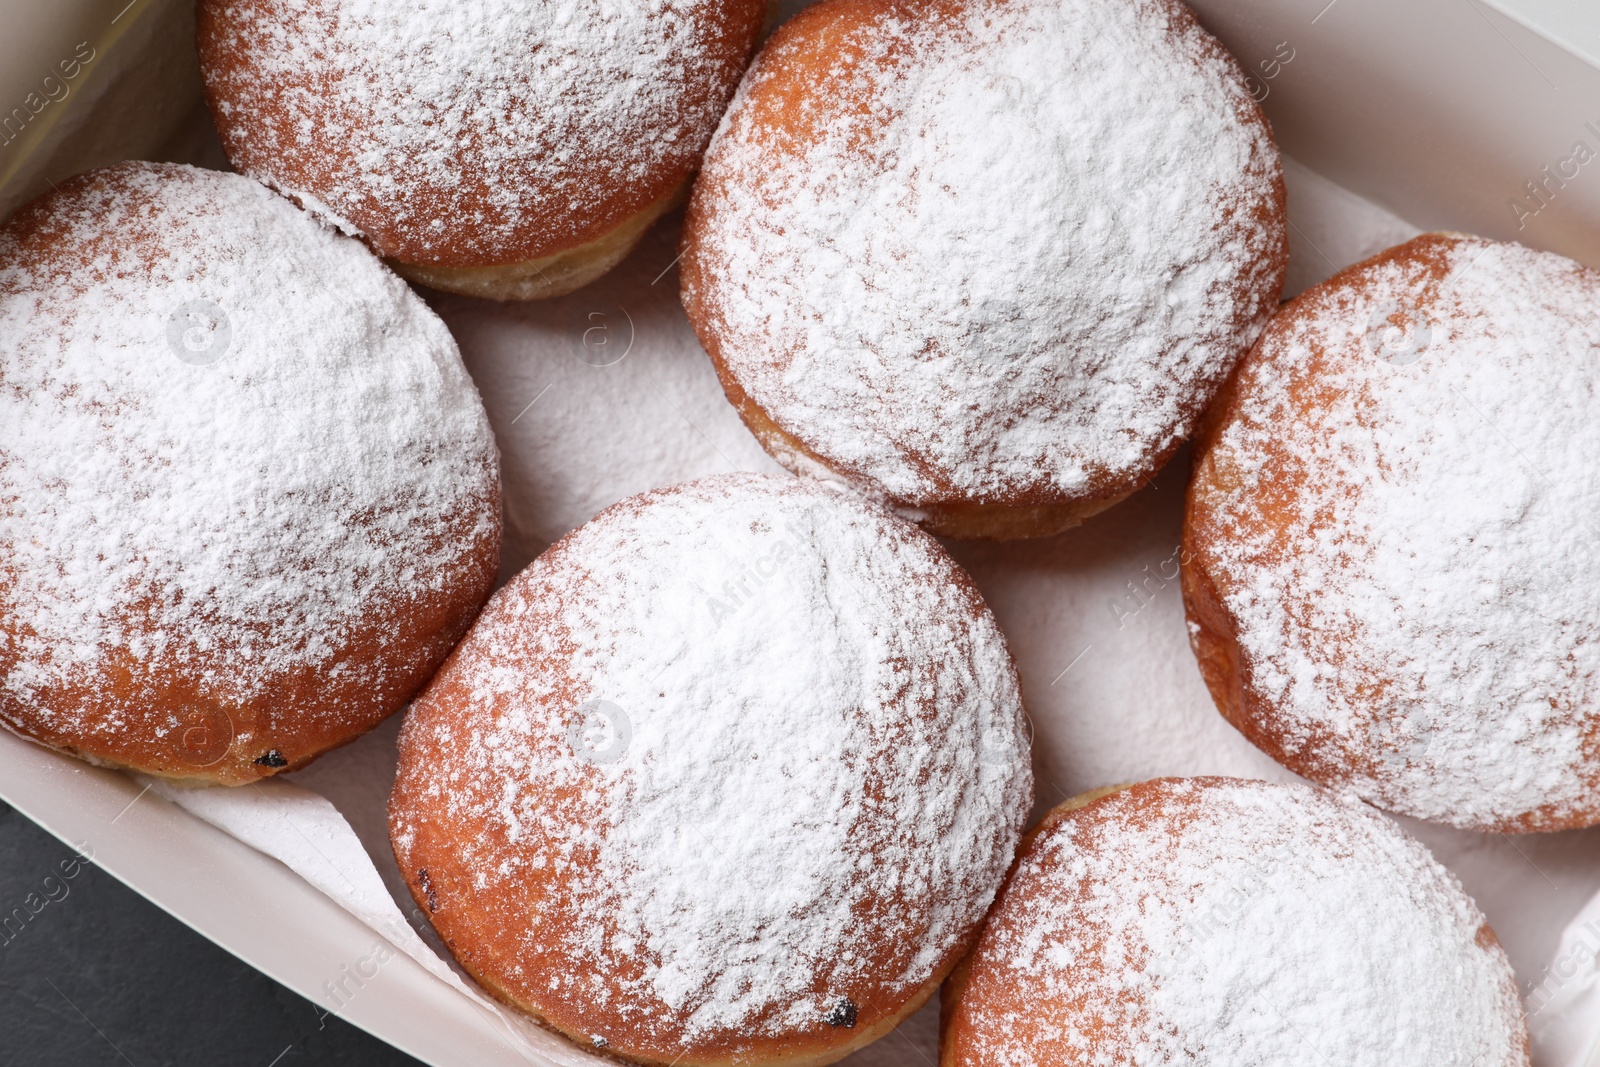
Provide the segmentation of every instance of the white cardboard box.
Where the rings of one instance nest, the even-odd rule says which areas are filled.
[[[1410,232],[1375,204],[1420,227],[1465,230],[1561,252],[1600,267],[1600,163],[1573,164],[1577,141],[1600,150],[1600,8],[1529,0],[1198,0],[1196,10],[1251,71],[1290,165],[1294,287],[1302,287]],[[291,868],[119,773],[87,766],[0,731],[0,796],[167,911],[275,979],[428,1063],[490,1065],[592,1060],[550,1037],[530,1045],[495,1012],[463,995]],[[1090,647],[1114,642],[1096,605],[1140,560],[1159,560],[1176,524],[1180,472],[1054,546],[956,546],[1011,633],[1035,709],[1040,777],[1060,792],[1158,772],[1274,773],[1208,709],[1195,705],[1198,677],[1183,647],[1175,592],[1140,621],[1165,634],[1076,666]],[[8,37],[0,46],[0,215],[76,171],[126,158],[168,158],[223,165],[199,103],[190,0],[0,0]],[[646,281],[672,257],[669,234],[644,245],[634,267],[560,302],[507,312],[450,299],[440,304],[477,376],[504,452],[557,449],[583,404],[548,401],[538,433],[520,421],[524,403],[559,380],[570,399],[603,388],[612,397],[673,381],[688,391],[666,402],[694,435],[662,408],[656,461],[617,474],[615,494],[763,460],[721,398],[680,317],[669,284]],[[1506,944],[1526,990],[1539,986],[1563,928],[1600,886],[1600,831],[1517,839],[1474,835],[1406,822],[1478,897]],[[382,764],[392,744],[392,726],[300,775],[302,784],[325,793],[349,822],[365,868],[386,875],[381,818]],[[641,352],[604,383],[554,366],[587,325],[588,307],[631,307],[629,339]],[[1146,715],[1087,734],[1056,681],[1106,699],[1139,683],[1160,689],[1127,701]],[[910,1066],[937,1059],[933,1014],[926,1010],[894,1036],[858,1054],[859,1061]],[[593,501],[513,527],[507,557],[525,560],[555,533],[582,520]],[[1175,768],[1138,739],[1174,724],[1194,736],[1194,759]],[[508,512],[572,495],[508,481]],[[503,344],[532,344],[538,357],[513,374],[486,353]],[[1154,650],[1153,681],[1125,678],[1124,660]],[[1071,618],[1035,625],[1037,598],[1055,596]],[[1590,1065],[1587,1047],[1542,1067]],[[1128,774],[1116,774],[1117,750],[1128,749]],[[335,876],[347,858],[330,844]]]

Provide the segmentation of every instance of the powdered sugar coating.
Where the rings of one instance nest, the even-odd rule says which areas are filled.
[[[130,163],[77,179],[0,231],[0,583],[7,623],[0,631],[0,708],[12,724],[36,735],[73,738],[91,753],[119,743],[177,741],[187,709],[169,705],[175,695],[230,715],[244,759],[305,731],[346,740],[405,700],[449,646],[418,650],[432,625],[464,624],[491,581],[499,535],[497,456],[481,404],[444,324],[361,244],[336,234],[270,191],[242,177],[175,166]]]
[[[1277,152],[1232,60],[1178,4],[1156,0],[1062,3],[1029,0],[823,5],[798,16],[759,56],[719,129],[696,187],[685,257],[685,302],[725,378],[828,466],[904,503],[1108,500],[1129,491],[1172,452],[1275,305],[1287,255]]]
[[[930,538],[843,493],[787,478],[733,474],[624,500],[555,546],[500,592],[407,721],[391,821],[397,856],[416,892],[424,868],[433,921],[479,978],[573,1034],[602,1036],[614,1051],[672,1060],[839,1039],[826,1017],[847,997],[864,1028],[892,1013],[951,962],[994,898],[1032,799],[1017,680],[1002,636],[972,586]],[[583,723],[595,700],[608,710]]]
[[[1361,804],[1304,786],[1214,778],[1157,780],[1060,816],[1026,849],[973,954],[969,979],[946,1035],[945,1064],[1001,1067],[1223,1063],[1236,1067],[1318,1063],[1371,1067],[1426,1063],[1504,1067],[1527,1064],[1526,1036],[1510,966],[1477,908],[1450,874],[1389,820]]]
[[[515,263],[561,252],[599,237],[688,178],[749,56],[765,7],[759,0],[445,0],[209,0],[201,5],[201,51],[212,107],[231,158],[244,172],[289,192],[337,223],[365,234],[382,253],[403,261],[465,266]]]
[[[1217,641],[1237,640],[1245,697],[1231,713],[1248,734],[1303,773],[1404,813],[1470,828],[1557,829],[1600,819],[1600,571],[1593,519],[1600,496],[1593,458],[1600,449],[1600,276],[1562,257],[1480,239],[1427,235],[1310,290],[1276,320],[1242,369],[1214,444],[1197,467],[1186,534],[1196,572],[1214,585],[1224,616]],[[1196,631],[1203,662],[1212,636]]]

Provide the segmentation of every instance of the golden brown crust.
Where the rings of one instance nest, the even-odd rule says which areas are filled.
[[[981,930],[972,950],[952,970],[941,991],[939,1067],[956,1067],[962,1060],[961,1052],[966,1024],[962,1019],[960,1009],[971,978],[971,974],[981,935]],[[1024,859],[1032,854],[1038,839],[1069,818],[1098,801],[1122,792],[1139,789],[1149,782],[1106,786],[1074,795],[1051,809],[1032,827],[1026,832],[1019,846],[1016,860],[997,897],[997,904],[1006,898],[1016,872]]]
[[[996,541],[1052,536],[1079,525],[1085,520],[1117,504],[1150,481],[1172,455],[1163,456],[1132,489],[1108,497],[1066,501],[1054,500],[1046,493],[1021,491],[1005,495],[1000,502],[972,502],[957,498],[914,504],[883,497],[882,492],[870,479],[840,469],[777,424],[766,411],[754,402],[726,369],[714,340],[704,339],[725,392],[753,436],[773,458],[795,474],[839,478],[936,536],[959,539]]]
[[[1025,833],[1019,845],[1017,857],[1005,883],[997,895],[997,900],[1002,899],[1022,858],[1032,852],[1035,841],[1074,813],[1102,799],[1127,790],[1136,788],[1136,784],[1118,784],[1088,791],[1072,796],[1053,808]],[[941,1034],[954,1034],[956,1038],[942,1037],[940,1045],[940,1067],[954,1067],[955,1050],[958,1046],[959,1030],[952,1030],[969,978],[973,956],[970,952],[953,967],[941,991],[940,1026]],[[981,934],[974,937],[974,947]]]
[[[1272,372],[1265,350],[1297,325],[1326,313],[1332,303],[1366,291],[1372,279],[1388,267],[1405,271],[1421,289],[1436,293],[1452,272],[1451,250],[1474,238],[1452,233],[1427,233],[1347,268],[1287,302],[1225,385],[1197,431],[1181,545],[1181,587],[1194,652],[1205,683],[1221,714],[1253,744],[1285,767],[1313,781],[1336,787],[1357,779],[1382,779],[1389,770],[1378,754],[1341,740],[1328,725],[1300,720],[1294,723],[1255,679],[1249,656],[1240,644],[1241,625],[1227,605],[1240,589],[1230,582],[1226,556],[1236,537],[1226,530],[1226,502],[1248,492],[1262,523],[1257,535],[1272,559],[1287,567],[1303,548],[1298,539],[1308,504],[1318,496],[1312,484],[1322,473],[1286,435],[1268,433],[1262,442],[1273,478],[1265,484],[1229,466],[1217,445],[1224,430],[1240,421],[1248,398]],[[1313,333],[1299,350],[1289,393],[1295,410],[1305,417],[1330,408],[1344,396],[1338,369],[1344,355],[1324,347]],[[1586,808],[1551,804],[1479,827],[1505,833],[1558,831],[1592,825],[1600,813],[1591,802]],[[1348,658],[1337,645],[1329,643],[1317,649],[1332,674],[1347,670]],[[1590,727],[1585,750],[1600,751],[1600,727]],[[1367,683],[1375,699],[1387,682],[1375,678]],[[1343,495],[1353,501],[1360,487],[1352,484]]]
[[[975,500],[956,485],[954,477],[924,457],[911,460],[933,488],[911,500],[885,491],[871,476],[832,456],[835,450],[808,427],[790,424],[759,404],[749,394],[727,359],[711,264],[698,252],[728,191],[729,179],[705,172],[698,176],[685,221],[681,273],[685,309],[728,397],[750,430],[777,461],[798,474],[826,472],[883,502],[936,535],[964,539],[1002,540],[1051,536],[1080,524],[1147,485],[1183,445],[1181,429],[1199,420],[1210,398],[1209,389],[1178,399],[1175,422],[1181,433],[1124,469],[1091,469],[1084,483],[1069,493],[1040,479],[994,487]],[[841,81],[856,64],[888,70],[907,59],[907,39],[883,35],[880,27],[894,19],[955,21],[972,0],[828,0],[807,8],[779,28],[764,48],[738,102],[749,125],[760,132],[760,144],[776,163],[798,159],[838,115],[872,113],[868,101],[853,103]],[[1237,63],[1201,26],[1187,7],[1175,2],[1163,7],[1171,40],[1203,40],[1205,55],[1237,70]],[[1274,197],[1253,207],[1251,218],[1285,233],[1286,192],[1280,172],[1273,175]],[[1257,273],[1274,279],[1273,304],[1287,268],[1288,250],[1286,235]],[[1244,96],[1237,111],[1240,123],[1258,129],[1267,145],[1274,144],[1267,120],[1253,101]],[[1250,277],[1235,283],[1235,296],[1242,307],[1250,291]],[[795,358],[792,350],[773,357],[776,364]],[[906,442],[893,440],[888,447],[903,448]]]
[[[395,858],[417,902],[463,967],[501,999],[585,1047],[602,1035],[606,1052],[637,1062],[685,1067],[761,1063],[801,1067],[831,1063],[894,1029],[929,998],[977,934],[979,914],[1011,857],[1010,839],[993,856],[981,897],[958,857],[932,888],[910,889],[911,869],[870,884],[851,926],[816,931],[852,961],[817,960],[799,973],[809,1001],[851,1004],[849,1022],[830,1022],[821,1012],[796,1020],[790,999],[755,1001],[740,1022],[700,1023],[652,984],[654,954],[616,947],[625,929],[608,894],[622,890],[618,860],[595,833],[570,850],[562,841],[563,828],[637,825],[613,798],[612,769],[573,759],[561,725],[598,687],[588,649],[595,636],[570,629],[591,609],[601,565],[610,590],[635,588],[627,563],[594,553],[608,526],[623,524],[629,547],[646,540],[631,524],[686,490],[678,486],[621,502],[557,544],[498,594],[407,716],[389,814]],[[928,537],[848,496],[782,478],[725,479],[738,495],[769,482],[778,494],[833,495],[856,514],[940,561],[939,572],[911,583],[950,583],[952,626],[967,634],[992,627],[978,590]],[[913,802],[938,810],[922,771],[892,772],[883,752],[891,734],[863,743],[864,788],[886,808]],[[798,899],[796,915],[822,913],[845,896],[840,878],[860,884],[845,870],[793,872],[816,880]],[[930,833],[861,812],[851,835],[893,834],[899,842]],[[931,935],[929,892],[964,923],[959,930]],[[684,771],[662,755],[649,780],[658,799]],[[939,715],[919,683],[904,696],[917,715]],[[631,637],[615,639],[614,656],[638,672]],[[632,750],[652,752],[642,715],[634,718]],[[898,669],[916,677],[926,670],[912,644]],[[1031,798],[1023,790],[1008,800],[1015,830]],[[787,512],[760,497],[765,520],[782,529]],[[786,945],[795,931],[777,930],[751,944]],[[1014,774],[995,763],[973,773],[989,780]],[[681,957],[684,948],[667,940],[658,951],[666,958]],[[506,811],[538,813],[522,816],[513,834]],[[629,622],[607,613],[619,631],[632,635]],[[989,832],[981,826],[960,831],[974,841]],[[627,926],[630,946],[649,935]],[[906,970],[928,976],[907,989]],[[823,710],[817,720],[824,732],[834,713]],[[913,962],[935,946],[939,954],[923,964]],[[721,853],[714,827],[702,835]],[[605,690],[627,704],[614,681]],[[642,805],[636,818],[661,817]],[[672,691],[672,678],[649,684]],[[729,937],[745,936],[737,918]]]
[[[423,869],[411,862],[413,855],[443,856],[448,850],[428,840],[433,828],[446,823],[439,805],[415,790],[400,790],[400,779],[390,801],[390,812],[403,811],[419,829],[417,845],[403,851],[396,844],[396,858],[409,890],[461,967],[497,999],[586,1050],[620,1062],[665,1067],[736,1067],[758,1063],[770,1067],[825,1067],[884,1037],[919,1010],[937,992],[978,933],[975,929],[966,942],[952,950],[926,983],[889,1011],[872,1003],[858,1005],[857,1023],[796,1038],[700,1042],[692,1053],[654,1047],[646,1031],[605,1008],[603,1002],[591,1005],[581,1020],[570,1004],[536,1000],[500,978],[516,965],[538,972],[542,964],[525,949],[510,952],[493,919],[480,920],[439,902],[477,891],[473,874],[454,863],[433,861]],[[406,758],[425,760],[445,758],[441,750],[414,746]],[[580,799],[575,793],[552,798],[552,806],[575,811]],[[595,1026],[602,1026],[616,1048],[594,1045]],[[552,878],[538,895],[555,897],[561,890]],[[451,829],[471,833],[474,828],[457,825]],[[439,674],[449,674],[448,663]]]
[[[1114,851],[1118,837],[1108,843],[1096,834],[1152,830],[1161,839],[1181,840],[1191,824],[1205,825],[1211,791],[1234,788],[1299,791],[1304,788],[1213,777],[1163,778],[1086,792],[1057,805],[1026,835],[1010,875],[971,954],[954,969],[941,992],[940,1067],[960,1067],[997,1062],[996,1048],[1014,1040],[1044,1042],[1026,1047],[1011,1046],[1019,1062],[1060,1064],[1064,1067],[1131,1062],[1128,1027],[1141,1028],[1149,1022],[1141,1003],[1140,974],[1159,961],[1101,956],[1101,929],[1073,918],[1074,899],[1059,894],[1072,879],[1062,870],[1053,884],[1038,877],[1040,865],[1053,862],[1039,855],[1053,832],[1069,822],[1079,847],[1092,850],[1094,842]],[[1050,957],[1044,968],[1076,969],[1088,958],[1126,968],[1130,981],[1118,982],[1112,974],[1099,996],[1115,991],[1123,1010],[1105,1011],[1089,991],[1072,984],[1046,992],[1046,976],[1030,970],[1025,979],[1005,965],[1005,954],[987,927],[1009,928],[1013,951],[1018,933],[1047,926],[1047,916],[1061,917],[1065,926],[1055,935],[1082,951]],[[1528,1035],[1520,1017],[1514,978],[1491,926],[1478,915],[1475,932],[1469,923],[1463,951],[1484,953],[1490,964],[1474,973],[1499,988],[1499,1019],[1467,1018],[1489,1035],[1506,1039],[1505,1060],[1484,1057],[1482,1061],[1526,1066],[1529,1061]],[[1417,895],[1410,904],[1441,917],[1452,914],[1464,896],[1458,883],[1436,864],[1431,871],[1387,870],[1393,856],[1362,853],[1356,863],[1377,862],[1370,873],[1416,882]],[[1006,1021],[1038,1019],[1042,1023],[1029,1039],[1009,1032]],[[1108,889],[1090,874],[1071,891],[1091,896]],[[1136,880],[1137,891],[1159,895],[1160,875]],[[1325,917],[1332,923],[1351,922],[1362,917],[1334,912]],[[1204,1037],[1177,1032],[1171,1036],[1205,1047]],[[1447,1026],[1443,1017],[1416,1020],[1417,1026]],[[1337,852],[1365,838],[1339,837]],[[1235,869],[1218,869],[1218,879],[1242,877]],[[1297,841],[1291,837],[1282,847],[1295,857]],[[1270,898],[1245,906],[1271,908]],[[1295,1037],[1316,1044],[1315,1032]],[[1032,868],[1024,879],[1017,874],[1025,866]],[[1336,1029],[1341,1021],[1330,1016],[1329,1026]],[[1252,893],[1266,887],[1250,882]]]
[[[323,55],[324,41],[340,41],[336,8],[327,0],[301,4],[277,0],[201,0],[197,9],[197,40],[208,101],[226,152],[235,167],[331,215],[361,233],[377,252],[399,268],[431,268],[430,284],[443,287],[455,271],[467,272],[460,291],[478,296],[486,282],[477,269],[511,267],[552,260],[610,239],[649,213],[689,179],[704,143],[677,145],[681,131],[645,130],[623,140],[632,155],[623,181],[617,161],[571,140],[571,129],[615,131],[635,118],[625,113],[570,116],[570,123],[525,129],[522,144],[498,145],[463,131],[451,144],[434,144],[421,137],[410,152],[370,144],[370,101],[353,98],[341,80],[354,75],[345,56]],[[706,0],[693,25],[696,75],[678,83],[680,116],[713,114],[732,92],[769,15],[769,0]],[[529,81],[496,112],[497,121],[516,122],[521,115],[560,111],[566,102],[541,98],[551,87],[535,82],[536,58],[525,69],[488,72],[495,82]],[[393,187],[352,178],[369,165],[360,156],[377,151],[392,153]],[[372,93],[417,94],[417,107],[443,106],[421,87],[374,85]],[[454,152],[453,165],[444,177],[407,157],[435,156]],[[673,149],[657,153],[648,146],[655,136],[672,133]],[[558,156],[573,161],[553,179],[550,161]],[[518,205],[507,207],[507,189],[519,191]],[[584,204],[572,207],[573,189],[582,190]],[[508,289],[491,279],[494,292]]]
[[[1450,269],[1444,254],[1453,242],[1441,235],[1428,234],[1347,268],[1288,301],[1222,389],[1197,431],[1181,541],[1181,588],[1194,652],[1204,681],[1221,714],[1255,746],[1292,771],[1317,781],[1340,777],[1348,770],[1315,755],[1325,750],[1320,743],[1291,745],[1277,710],[1252,682],[1250,665],[1239,643],[1237,623],[1227,608],[1216,551],[1228,542],[1196,501],[1208,493],[1231,494],[1241,491],[1238,475],[1221,467],[1215,449],[1222,431],[1236,418],[1258,370],[1261,350],[1280,329],[1323,299],[1323,293],[1348,285],[1373,266],[1399,261],[1424,261],[1437,279]],[[1281,538],[1297,517],[1296,498],[1313,472],[1287,456],[1281,475],[1261,501],[1261,511]],[[1306,381],[1325,376],[1328,366],[1325,353],[1313,349],[1305,354]],[[1304,407],[1311,409],[1328,404],[1332,396],[1310,389],[1302,393]]]
[[[659,1034],[615,1009],[616,996],[598,996],[575,981],[537,997],[526,982],[517,986],[503,979],[507,975],[575,974],[558,941],[564,928],[558,905],[570,889],[553,865],[526,873],[518,885],[484,886],[479,873],[452,844],[463,838],[489,839],[498,832],[486,819],[476,824],[450,805],[451,797],[419,788],[417,776],[400,773],[389,803],[391,823],[400,815],[416,837],[409,844],[393,843],[397,862],[414,899],[461,966],[500,1001],[523,1012],[588,1051],[595,1051],[594,1034],[606,1033],[610,1046],[599,1050],[624,1061],[668,1067],[734,1067],[741,1064],[769,1064],[773,1067],[819,1067],[836,1061],[890,1033],[931,999],[978,935],[977,926],[947,952],[924,985],[892,1003],[875,1003],[855,991],[857,1016],[850,1027],[818,1027],[782,1037],[749,1036],[696,1041],[692,1052],[660,1040]],[[590,803],[594,792],[588,783],[544,791],[540,807],[565,819],[597,823],[602,816]],[[473,697],[461,671],[453,668],[460,651],[447,660],[422,698],[430,709],[465,707]],[[411,729],[409,721],[402,737],[402,767],[436,765],[450,758],[437,733]],[[531,945],[521,935],[529,900],[550,901],[544,936]],[[608,987],[633,975],[589,975]],[[594,854],[573,858],[580,863],[597,861]],[[453,906],[471,900],[471,907]]]
[[[406,280],[438,290],[479,298],[502,301],[548,299],[568,294],[602,277],[626,258],[658,218],[678,205],[687,190],[686,182],[675,191],[625,219],[612,230],[581,246],[534,260],[498,266],[457,267],[405,263],[391,259],[388,264]]]
[[[281,650],[337,635],[278,629],[281,619],[254,619],[249,627],[218,625],[205,596],[184,599],[185,623],[173,624],[173,603],[118,603],[114,588],[95,590],[109,600],[127,641],[99,646],[95,660],[70,672],[47,672],[44,684],[0,685],[0,723],[35,741],[96,764],[122,767],[174,780],[239,785],[297,769],[324,752],[354,740],[410,701],[462,637],[491,591],[499,563],[500,527],[497,493],[478,510],[463,508],[424,540],[413,535],[408,546],[418,558],[443,553],[448,570],[426,575],[393,602],[348,624],[320,670],[302,664],[250,679],[251,699],[224,699],[216,674],[245,646]],[[277,198],[236,176],[132,162],[77,176],[26,206],[0,232],[8,240],[8,267],[65,274],[63,262],[87,278],[111,262],[120,276],[151,277],[171,268],[170,224],[163,225],[162,203],[149,194],[153,180],[204,187],[219,177],[245,186],[269,202]],[[0,550],[0,680],[10,681],[37,664],[40,636],[30,629],[17,605],[32,602],[36,591],[22,588]],[[360,531],[377,547],[386,535],[378,515],[327,515]],[[0,445],[0,517],[19,502],[4,445]],[[106,233],[79,225],[83,213],[98,216],[102,201],[113,203],[124,221]],[[492,447],[475,473],[480,486],[499,485]],[[176,603],[184,591],[171,575],[156,575],[154,587]],[[74,489],[87,500],[104,490],[91,472]],[[147,437],[155,440],[167,429],[152,420]],[[292,532],[277,547],[290,555]],[[60,546],[65,568],[74,546]],[[149,457],[131,456],[125,462],[150,463]],[[71,335],[70,322],[61,323],[63,339]],[[269,499],[275,487],[262,485],[259,491]],[[152,297],[163,291],[151,280]],[[121,561],[104,561],[109,572]]]
[[[245,704],[224,704],[211,697],[202,660],[196,671],[154,670],[122,651],[111,653],[80,684],[44,689],[26,704],[0,690],[0,720],[24,736],[92,763],[125,768],[179,781],[240,785],[301,768],[327,751],[353,741],[407,705],[467,630],[490,590],[498,567],[499,540],[486,538],[465,550],[460,580],[408,606],[400,604],[365,621],[338,651],[338,661],[349,668],[337,676],[308,672],[286,678],[260,698]],[[121,722],[119,733],[86,736],[56,727],[47,709],[58,706],[80,709],[99,720]],[[10,600],[9,582],[0,574],[0,604]],[[0,643],[15,648],[22,635],[12,629]],[[0,660],[0,676],[14,668],[16,662]],[[0,626],[8,630],[15,625],[9,614]],[[167,728],[174,719],[182,724],[175,733]]]

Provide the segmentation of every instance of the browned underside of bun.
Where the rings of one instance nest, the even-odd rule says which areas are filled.
[[[768,412],[753,401],[727,369],[714,339],[705,341],[725,393],[752,434],[773,458],[799,476],[825,471],[918,524],[933,535],[957,539],[998,541],[1054,536],[1115,505],[1150,482],[1181,445],[1177,442],[1135,479],[1121,479],[1103,489],[1103,494],[1065,499],[1042,492],[1013,492],[996,501],[977,502],[954,498],[914,503],[883,494],[882,490],[868,477],[827,459],[777,423]]]

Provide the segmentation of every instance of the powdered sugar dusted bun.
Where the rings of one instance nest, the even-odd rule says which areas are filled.
[[[239,170],[268,183],[365,239],[403,275],[432,286],[485,298],[526,299],[568,293],[610,270],[684,189],[758,39],[767,0],[527,0],[518,4],[475,0],[402,4],[380,0],[201,0],[197,36],[210,107],[230,159]]]
[[[1134,491],[1169,458],[1276,304],[1287,264],[1284,193],[1275,145],[1233,59],[1173,0],[826,0],[781,27],[756,60],[710,148],[690,206],[682,274],[685,305],[734,405],[773,455],[796,471],[829,471],[871,491],[941,535],[1002,538],[1056,533]]]
[[[494,993],[582,1043],[645,1062],[690,1064],[828,1063],[887,1032],[928,998],[967,945],[1006,872],[1031,801],[1031,772],[1016,675],[1002,635],[975,588],[932,538],[842,491],[783,477],[731,474],[625,499],[555,545],[500,591],[406,719],[390,816],[396,858],[416,898],[461,963]]]
[[[1557,830],[1600,822],[1600,560],[1594,552],[1600,420],[1600,275],[1560,256],[1468,237],[1430,233],[1349,269],[1298,297],[1273,321],[1230,385],[1196,458],[1186,521],[1183,590],[1200,667],[1222,712],[1253,742],[1291,769],[1403,813],[1469,828],[1509,831]]]
[[[941,1067],[1069,1067],[1219,1063],[1239,1067],[1315,1063],[1356,1067],[1455,1063],[1497,1067],[1528,1065],[1527,1037],[1510,963],[1479,910],[1452,875],[1391,821],[1353,799],[1341,800],[1312,787],[1225,778],[1158,779],[1055,810],[1032,832],[971,956],[957,970],[943,990]]]
[[[128,163],[80,176],[22,210],[0,235],[0,724],[93,761],[169,776],[240,784],[296,766],[358,735],[404,704],[444,658],[491,590],[500,536],[497,455],[477,393],[442,322],[361,244],[336,234],[252,180],[180,166]]]

